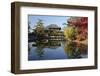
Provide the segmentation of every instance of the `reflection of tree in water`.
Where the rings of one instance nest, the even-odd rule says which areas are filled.
[[[47,47],[48,48],[55,49],[59,47],[60,45],[61,47],[61,43],[58,41],[50,40],[46,41],[48,40],[44,40],[38,41],[38,40],[33,43],[36,43],[31,46],[36,47],[37,47],[35,53],[36,51],[37,56],[40,58],[44,56],[44,52],[46,51],[42,50]]]
[[[87,51],[88,53],[87,48],[88,50],[87,45],[83,45],[79,43],[66,41],[61,41],[49,40],[45,40],[37,41],[39,40],[32,42],[32,44],[33,42],[32,47],[36,47],[35,52],[37,56],[39,59],[44,57],[46,49],[44,52],[44,50],[45,48],[49,48],[50,50],[55,49],[56,51],[56,48],[61,47],[63,47],[65,52],[68,57],[68,59],[77,59],[75,58],[79,59],[77,58],[83,58],[87,56]],[[63,50],[62,48],[61,52]]]
[[[79,44],[78,44],[74,42],[66,42],[64,45],[64,50],[66,54],[67,54],[69,59],[82,58],[81,54],[83,50],[84,51],[85,50],[86,52],[87,48],[85,48],[86,46]]]
[[[43,57],[44,53],[43,48],[41,47],[37,47],[36,52],[36,53],[39,58],[42,57]]]
[[[42,41],[38,41],[34,42],[36,43],[36,48],[37,46],[35,53],[36,51],[36,53],[39,58],[43,57],[44,53],[44,50],[43,50],[45,46],[46,45],[43,45]],[[33,44],[33,46],[34,46],[34,45]]]
[[[32,47],[30,43],[28,43],[28,53],[30,56],[30,52]]]

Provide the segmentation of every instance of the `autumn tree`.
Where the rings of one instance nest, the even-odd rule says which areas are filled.
[[[73,26],[69,26],[64,29],[64,34],[66,38],[66,39],[71,40],[75,40],[76,38],[77,33],[77,29]]]
[[[78,32],[77,39],[79,40],[83,40],[87,39],[88,34],[87,36],[88,32],[88,18],[86,17],[70,17],[67,22],[69,26],[75,26],[76,27]]]

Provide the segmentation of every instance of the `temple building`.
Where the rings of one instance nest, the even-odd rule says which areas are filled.
[[[45,29],[45,32],[48,33],[48,36],[50,40],[63,40],[64,34],[63,36],[63,31],[61,31],[61,27],[60,27],[55,24],[50,24],[52,25],[48,25]]]

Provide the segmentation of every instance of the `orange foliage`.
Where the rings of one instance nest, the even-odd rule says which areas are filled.
[[[87,39],[88,33],[88,17],[74,17],[76,18],[71,18],[67,21],[69,26],[75,26],[76,27],[78,31],[77,40],[83,40]]]

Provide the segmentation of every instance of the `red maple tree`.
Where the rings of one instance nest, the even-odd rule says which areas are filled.
[[[75,26],[77,28],[78,32],[77,39],[79,40],[83,40],[87,39],[88,33],[88,17],[72,17],[70,18],[69,18],[67,22],[69,26]]]

